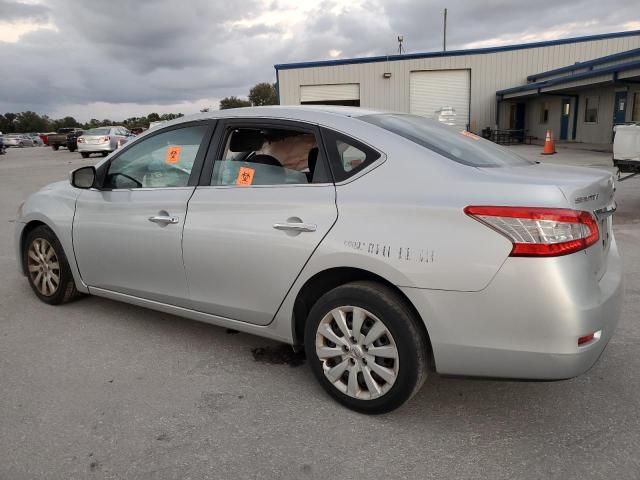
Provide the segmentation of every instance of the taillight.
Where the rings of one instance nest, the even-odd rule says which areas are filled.
[[[84,139],[81,137],[80,136],[77,140],[77,143],[84,143]]]
[[[506,237],[514,244],[510,256],[541,256],[545,257],[567,255],[584,249],[597,242],[599,238],[598,226],[593,214],[585,211],[566,209],[531,207],[476,206],[469,206],[464,209],[465,213],[492,228]]]

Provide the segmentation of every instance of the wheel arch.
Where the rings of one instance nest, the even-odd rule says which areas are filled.
[[[48,224],[43,221],[39,220],[30,220],[25,226],[22,230],[19,242],[20,254],[20,266],[23,274],[27,275],[24,256],[24,252],[26,239],[29,233],[40,226],[44,226],[50,229],[55,234],[54,230]]]
[[[304,342],[304,330],[308,314],[315,303],[319,300],[322,295],[335,288],[351,282],[367,280],[386,286],[397,294],[418,320],[418,326],[425,336],[428,346],[429,364],[431,368],[435,368],[435,364],[431,342],[424,320],[416,308],[406,295],[395,285],[379,275],[363,269],[352,267],[335,267],[318,272],[307,280],[297,293],[294,303],[292,321],[292,329],[294,346],[301,346]]]

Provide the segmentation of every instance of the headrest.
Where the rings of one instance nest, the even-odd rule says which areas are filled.
[[[264,137],[260,130],[244,129],[235,130],[232,134],[229,149],[233,152],[246,152],[260,150],[264,143]]]

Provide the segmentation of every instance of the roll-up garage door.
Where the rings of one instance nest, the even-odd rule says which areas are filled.
[[[470,70],[466,69],[450,70],[416,71],[410,73],[410,113],[436,119],[463,129],[467,129],[470,122],[469,113],[470,89]]]
[[[300,100],[301,104],[318,104],[341,105],[346,105],[359,106],[360,98],[359,84],[338,84],[316,85],[302,85],[300,88]]]

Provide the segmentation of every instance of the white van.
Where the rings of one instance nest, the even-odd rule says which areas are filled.
[[[615,134],[613,146],[613,163],[622,173],[640,173],[640,124],[614,125]]]

